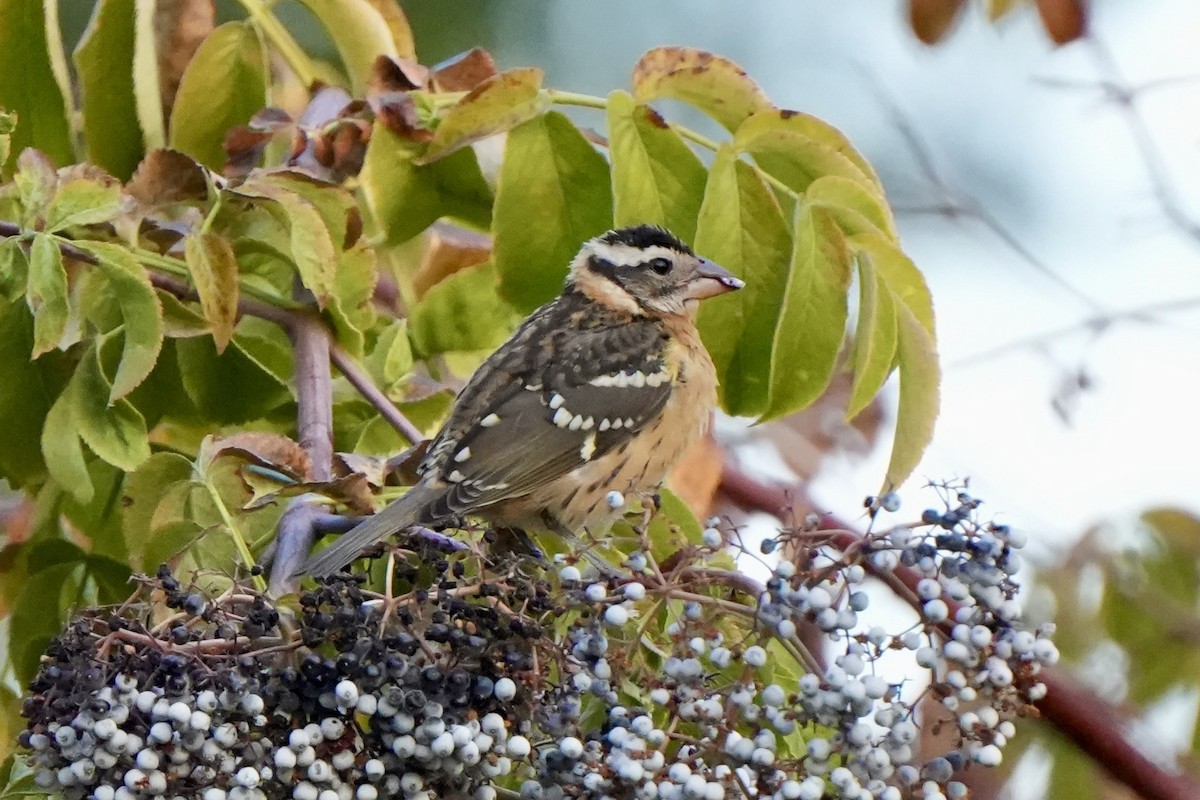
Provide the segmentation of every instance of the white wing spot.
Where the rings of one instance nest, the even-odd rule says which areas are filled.
[[[602,432],[608,430],[611,426],[611,422],[606,418],[602,419],[597,429]]]
[[[480,427],[489,428],[496,425],[500,422],[500,418],[496,413],[492,413],[484,417],[480,422]]]
[[[557,410],[565,404],[565,398],[560,394],[556,393],[551,396],[548,404],[550,409]]]
[[[455,463],[461,463],[469,459],[471,455],[470,447],[468,446],[459,451],[454,458]]]
[[[460,483],[464,481],[465,477],[458,469],[451,471],[447,477],[447,480],[453,483]]]
[[[611,427],[614,429],[620,429],[624,424],[622,419],[617,418],[612,421]]]
[[[635,371],[631,377],[630,384],[636,388],[643,388],[646,384],[646,377],[644,373],[640,371]]]
[[[624,423],[626,428],[630,428],[634,427],[634,420],[631,418],[625,418]]]
[[[582,426],[581,426],[583,430],[589,430],[593,428],[594,424],[594,417],[590,416],[583,420]]]
[[[583,416],[576,414],[570,420],[567,426],[569,430],[575,431],[580,429],[583,424]]]
[[[572,415],[565,408],[558,408],[555,412],[552,418],[553,423],[560,428],[567,427],[572,420]]]
[[[596,433],[591,431],[584,441],[579,451],[580,457],[583,461],[589,461],[596,450]]]

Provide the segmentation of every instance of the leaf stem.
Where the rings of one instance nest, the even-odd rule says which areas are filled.
[[[253,555],[233,518],[216,488],[211,481],[206,478],[203,482],[225,526],[229,532],[240,557],[248,570],[252,571],[256,563]],[[251,573],[256,587],[261,592],[265,592],[267,588],[267,583],[263,576]]]
[[[266,37],[272,43],[300,80],[308,88],[316,82],[317,75],[316,68],[307,54],[287,29],[274,15],[269,8],[270,4],[261,0],[239,0],[240,4]]]
[[[603,110],[607,109],[607,99],[591,95],[554,89],[548,89],[548,94],[553,104],[593,108]]]

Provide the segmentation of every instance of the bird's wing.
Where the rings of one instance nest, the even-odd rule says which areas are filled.
[[[438,516],[453,517],[525,494],[625,443],[660,413],[672,392],[673,375],[669,373],[665,350],[667,341],[660,325],[650,320],[622,320],[609,323],[585,308],[563,318],[531,319],[528,328],[493,356],[494,363],[479,370],[481,385],[467,385],[442,433],[432,444],[422,470],[439,476],[448,488],[431,510]],[[571,310],[558,308],[559,317]]]

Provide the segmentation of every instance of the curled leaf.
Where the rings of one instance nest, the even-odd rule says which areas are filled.
[[[299,0],[318,18],[335,45],[348,74],[353,92],[360,96],[364,93],[370,80],[376,58],[380,56],[399,57],[388,23],[378,9],[368,0]]]
[[[543,112],[549,105],[549,98],[541,89],[544,72],[535,68],[520,68],[501,73],[476,86],[461,100],[444,113],[428,147],[418,163],[423,164],[432,162],[476,141],[511,129]]]
[[[648,51],[634,67],[632,79],[634,97],[641,102],[666,97],[683,101],[702,110],[732,133],[744,120],[755,112],[771,108],[771,102],[743,69],[730,60],[698,49],[683,47],[660,47]]]
[[[880,181],[866,159],[856,151],[844,135],[828,124],[810,115],[788,110],[771,109],[754,114],[739,127],[734,138],[734,145],[741,152],[749,154],[769,173],[796,191],[803,191],[818,178],[828,175],[840,176],[871,188],[883,197]]]
[[[159,148],[148,153],[138,166],[131,179],[126,185],[125,191],[143,207],[153,207],[191,200],[203,200],[207,198],[209,186],[208,172],[192,158],[178,151]]]
[[[218,352],[222,352],[232,337],[237,318],[239,290],[237,262],[229,242],[219,234],[198,232],[190,234],[185,238],[185,254],[186,262],[199,298],[202,311],[209,324]]]
[[[488,51],[478,46],[438,64],[433,69],[433,83],[439,91],[448,92],[469,91],[499,73],[494,59]]]

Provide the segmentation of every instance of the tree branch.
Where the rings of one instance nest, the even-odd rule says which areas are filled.
[[[418,444],[426,438],[421,432],[391,401],[374,383],[370,376],[357,364],[351,356],[334,343],[330,349],[330,355],[333,363],[366,400],[371,403],[384,419],[413,445]]]
[[[1143,755],[1127,738],[1125,724],[1105,701],[1083,688],[1062,669],[1044,668],[1039,676],[1047,691],[1045,698],[1035,703],[1043,719],[1118,780],[1147,800],[1193,800],[1200,796],[1200,783],[1188,775],[1169,772]],[[815,510],[803,489],[764,484],[741,472],[727,462],[723,468],[719,492],[734,504],[747,510],[761,511],[783,519],[801,509],[805,513]],[[851,526],[830,515],[822,514],[823,523],[838,530],[830,539],[837,548],[860,547],[864,540]],[[862,564],[875,577],[884,579],[894,589],[896,580],[913,593],[922,576],[913,569],[901,566],[885,574],[873,568],[868,560]],[[914,595],[897,592],[899,596],[919,611]]]

